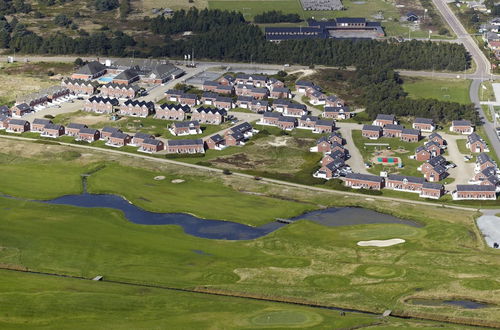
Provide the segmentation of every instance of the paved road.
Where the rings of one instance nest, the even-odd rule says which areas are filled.
[[[498,157],[500,157],[500,141],[496,134],[494,125],[485,119],[485,115],[480,103],[479,96],[480,83],[491,78],[498,79],[498,76],[491,76],[491,64],[472,37],[466,30],[450,8],[445,0],[433,0],[433,2],[441,14],[470,54],[476,63],[476,70],[474,74],[468,76],[472,81],[470,89],[470,99],[475,105],[484,124],[485,131],[491,143],[490,149],[495,152]]]
[[[215,168],[207,167],[194,164],[186,163],[169,159],[157,158],[152,156],[125,152],[117,149],[105,149],[88,145],[84,145],[68,143],[57,141],[58,145],[66,146],[98,152],[116,154],[128,157],[138,158],[159,163],[164,163],[187,167],[209,172],[222,174],[223,170]],[[335,195],[359,197],[363,197],[358,193],[342,191],[337,191],[329,189],[305,185],[284,181],[273,179],[263,178],[259,182],[271,184],[275,184],[307,190],[320,192]],[[434,207],[439,206],[452,209],[471,211],[476,211],[479,209],[452,205],[426,202],[424,201],[410,200],[398,198],[373,195],[367,195],[366,200],[381,200],[393,202],[397,202],[410,204],[432,206]],[[18,136],[4,135],[0,135],[0,138],[14,140],[33,142],[38,141],[37,139]],[[254,176],[237,172],[233,172],[233,175],[250,179],[254,179]]]

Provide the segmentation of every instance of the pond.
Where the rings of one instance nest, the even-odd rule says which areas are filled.
[[[470,300],[451,300],[437,299],[433,299],[413,298],[415,299],[410,299],[405,302],[416,305],[433,306],[453,306],[466,309],[478,309],[485,308],[493,306],[493,305],[487,303],[474,301]]]
[[[126,219],[136,224],[145,225],[180,225],[187,234],[202,238],[232,240],[250,240],[264,236],[286,225],[286,224],[275,221],[258,227],[254,227],[229,221],[203,219],[189,214],[181,213],[157,213],[144,210],[134,205],[120,196],[108,194],[95,194],[84,193],[77,195],[68,195],[48,201],[40,201],[43,203],[91,208],[99,207],[116,209],[122,211]],[[415,222],[403,219],[362,208],[345,207],[341,208],[330,208],[307,213],[289,220],[294,221],[305,219],[327,226],[342,226],[362,224],[389,223],[404,224],[412,226],[420,226]]]

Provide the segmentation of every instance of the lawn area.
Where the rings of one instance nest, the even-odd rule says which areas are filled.
[[[470,80],[458,79],[440,79],[418,78],[414,78],[404,77],[403,89],[407,92],[409,97],[414,99],[427,98],[443,101],[457,102],[463,104],[467,104],[471,103],[469,94]]]
[[[485,81],[481,83],[481,84],[479,92],[480,101],[494,101],[496,100],[494,92],[491,81]],[[497,82],[496,82],[494,83],[499,83]]]
[[[163,120],[150,117],[145,118],[129,117],[123,117],[116,121],[111,121],[108,115],[102,115],[80,111],[62,114],[56,116],[53,120],[56,123],[66,125],[71,122],[81,123],[86,124],[97,129],[101,129],[106,126],[118,127],[125,132],[133,134],[139,132],[147,133],[159,137],[163,137],[167,139],[180,139],[199,138],[211,135],[219,131],[230,127],[232,123],[228,122],[219,125],[201,124],[202,134],[187,136],[174,136],[167,129],[174,121]]]
[[[187,235],[178,226],[158,226],[136,225],[124,219],[121,211],[105,208],[84,208],[40,203],[0,197],[2,216],[0,220],[0,264],[8,267],[89,277],[103,275],[105,279],[170,286],[318,303],[349,308],[359,308],[380,313],[387,309],[413,316],[424,315],[481,320],[497,327],[500,323],[500,291],[494,285],[482,290],[485,280],[500,286],[497,275],[500,270],[499,251],[486,248],[474,223],[475,212],[381,200],[374,201],[363,196],[350,196],[258,182],[252,179],[208,173],[168,164],[160,164],[118,155],[89,153],[59,161],[60,168],[73,168],[75,179],[88,170],[91,164],[106,164],[105,168],[92,174],[89,179],[90,192],[114,192],[149,210],[168,210],[173,207],[211,219],[227,216],[231,220],[272,218],[298,213],[315,205],[367,207],[421,223],[422,227],[394,224],[381,224],[329,227],[303,220],[284,227],[262,238],[246,241],[209,240]],[[62,286],[70,291],[60,298],[58,289],[49,284],[16,284],[11,280],[0,283],[0,301],[11,301],[0,316],[0,322],[14,322],[30,317],[32,322],[53,322],[84,313],[79,322],[98,322],[102,317],[121,322],[120,313],[143,308],[146,300],[148,313],[153,319],[167,319],[174,324],[182,321],[184,298],[179,297],[178,318],[170,319],[170,311],[159,297],[151,297],[153,289],[121,292],[84,294],[111,284],[90,282],[88,289],[69,284]],[[454,299],[456,291],[460,293],[459,298],[490,302],[493,307],[469,311],[450,306],[436,308],[405,303],[410,297]],[[26,151],[28,143],[2,140],[0,146],[5,151],[15,143],[22,154],[33,154],[33,168],[43,168],[38,156],[43,155],[48,159],[72,148],[34,143],[30,152]],[[359,240],[403,238],[407,243],[382,249],[356,246]],[[218,309],[227,312],[217,318],[227,317],[230,323],[235,312],[245,321],[249,312],[253,312],[253,303],[240,313],[236,305],[227,309],[218,304]],[[145,312],[138,312],[127,319],[129,327],[148,327],[148,323],[138,324]],[[201,327],[212,319],[212,304],[205,303],[209,316],[192,318],[183,322],[198,321]],[[11,166],[21,185],[31,180],[22,167]],[[51,308],[53,300],[61,306],[75,306],[76,314],[60,315],[62,308]],[[46,182],[55,182],[61,171],[49,169],[44,173]],[[252,318],[255,327],[262,327],[265,320],[256,310]],[[48,194],[60,193],[58,186],[48,184]],[[113,306],[111,316],[100,306],[101,302]],[[174,178],[183,178],[186,182],[175,185],[170,182]],[[163,181],[152,180],[157,175],[167,176]],[[12,195],[24,195],[23,188],[18,193],[11,187]],[[278,315],[276,319],[297,319]],[[77,308],[87,302],[86,309]],[[198,311],[194,300],[188,299]],[[390,326],[378,325],[385,330]]]
[[[412,143],[400,141],[399,138],[380,138],[377,140],[372,140],[362,137],[360,130],[352,130],[352,138],[357,148],[361,153],[365,162],[372,162],[375,153],[386,150],[386,146],[368,146],[364,144],[368,143],[377,144],[377,143],[384,144],[388,144],[391,148],[392,153],[391,157],[400,157],[403,164],[403,168],[399,168],[396,166],[378,164],[374,164],[368,171],[374,174],[379,175],[381,171],[386,171],[389,173],[407,175],[421,177],[422,173],[416,170],[422,163],[407,157],[415,154],[415,150],[418,146],[423,144],[423,142]],[[401,153],[396,150],[401,149],[407,151]]]
[[[382,320],[375,316],[356,313],[348,313],[340,318],[339,312],[313,308],[229,297],[209,296],[201,294],[171,291],[152,288],[133,287],[114,283],[84,281],[75,279],[59,278],[0,270],[0,301],[5,302],[0,321],[0,328],[37,328],[44,327],[54,329],[65,328],[78,329],[101,328],[104,323],[107,328],[117,329],[176,328],[204,329],[213,327],[229,329],[261,326],[276,327],[312,327],[321,329],[363,327],[382,324],[387,327],[414,327],[425,328],[439,325],[439,322],[431,322],[386,318]]]
[[[128,200],[145,209],[156,212],[179,212],[190,213],[203,218],[233,221],[257,226],[270,222],[279,217],[288,218],[315,208],[313,205],[294,203],[269,197],[240,193],[221,183],[220,180],[190,175],[179,175],[153,172],[136,168],[125,167],[116,165],[110,165],[89,177],[88,182],[89,193],[109,193],[122,195]],[[152,178],[158,175],[166,176],[165,180],[157,181]],[[185,181],[178,184],[170,182],[175,179],[181,179]],[[117,175],[121,180],[116,180]],[[127,187],[134,187],[132,190]]]
[[[256,113],[252,111],[253,110],[238,107],[236,108],[234,108],[228,111],[230,112],[227,113],[231,114],[231,112],[249,113]]]
[[[457,139],[456,142],[459,150],[461,154],[468,155],[472,154],[471,153],[469,149],[468,149],[466,145],[467,141],[467,139]]]

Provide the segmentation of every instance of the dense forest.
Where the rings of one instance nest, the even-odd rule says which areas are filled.
[[[8,48],[19,53],[64,54],[84,54],[120,56],[134,55],[142,57],[181,57],[185,54],[195,52],[197,58],[201,58],[230,61],[253,61],[267,63],[314,65],[347,66],[386,66],[391,68],[421,70],[444,70],[461,71],[470,65],[470,59],[463,45],[451,43],[437,43],[417,41],[404,42],[367,40],[324,39],[292,40],[276,43],[267,42],[264,34],[258,26],[247,23],[241,13],[217,10],[198,10],[194,8],[187,11],[178,11],[168,18],[158,16],[147,21],[150,33],[161,37],[159,45],[151,46],[141,40],[136,40],[120,31],[102,31],[88,35],[69,37],[62,31],[48,37],[43,37],[28,30],[23,24],[8,22],[4,17],[0,17],[0,47]],[[192,31],[194,35],[186,37],[178,37],[184,31]]]
[[[357,68],[356,74],[349,83],[353,86],[360,87],[363,91],[359,101],[366,107],[366,113],[373,119],[379,114],[394,114],[397,116],[413,116],[418,117],[431,118],[438,122],[448,122],[452,120],[463,119],[468,119],[474,122],[478,122],[478,116],[473,104],[465,105],[453,102],[447,102],[430,99],[413,99],[407,98],[402,86],[402,81],[397,73],[386,67],[362,66]]]

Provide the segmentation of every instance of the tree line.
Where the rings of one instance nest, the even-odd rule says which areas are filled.
[[[431,99],[410,99],[402,87],[403,82],[398,73],[387,67],[372,67],[362,66],[357,68],[356,73],[350,82],[351,86],[355,86],[362,89],[362,95],[358,101],[366,107],[366,112],[372,120],[379,114],[394,114],[397,116],[411,116],[416,117],[431,118],[436,122],[444,123],[460,119],[468,119],[475,123],[478,122],[478,116],[473,104],[469,104],[465,105],[454,102],[448,102]]]
[[[400,69],[423,70],[441,70],[460,71],[470,66],[470,58],[463,45],[452,43],[436,43],[419,41],[401,42],[394,41],[330,39],[290,40],[279,43],[267,42],[262,30],[257,26],[246,22],[242,14],[237,12],[191,8],[187,11],[183,10],[177,11],[170,17],[159,16],[145,21],[151,33],[161,36],[158,43],[151,45],[140,39],[136,40],[120,31],[105,31],[74,37],[67,36],[63,31],[44,37],[28,30],[21,23],[16,30],[5,20],[5,27],[0,29],[0,46],[24,53],[59,54],[90,54],[120,56],[129,56],[134,52],[135,56],[146,57],[181,57],[194,51],[196,57],[215,60],[270,63],[311,65],[348,66],[381,66]],[[193,36],[179,37],[179,33],[192,30]]]

